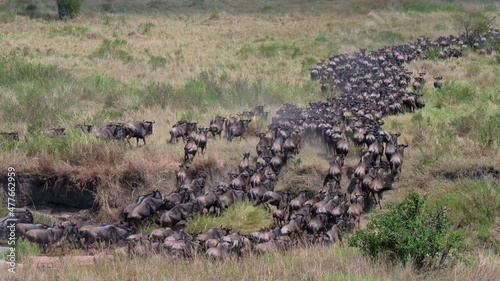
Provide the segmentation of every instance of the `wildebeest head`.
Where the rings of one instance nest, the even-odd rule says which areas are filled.
[[[146,130],[146,135],[151,135],[153,132],[153,124],[155,123],[154,119],[153,121],[147,121],[143,120],[142,123],[143,123]]]

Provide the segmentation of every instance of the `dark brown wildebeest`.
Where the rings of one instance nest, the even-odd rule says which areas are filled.
[[[199,133],[195,136],[195,142],[198,147],[198,149],[201,149],[202,156],[204,153],[204,151],[207,145],[207,140],[208,140],[207,136],[208,132],[208,128],[200,128],[198,129]]]
[[[65,226],[61,225],[57,225],[57,226],[50,228],[45,229],[41,228],[37,228],[29,230],[25,233],[26,239],[31,242],[38,244],[44,254],[47,253],[48,247],[50,245],[63,242],[63,238],[68,234],[65,231]]]
[[[94,125],[78,124],[73,127],[78,130],[79,130],[84,133],[91,133],[93,126]]]
[[[126,221],[139,221],[149,217],[152,215],[156,214],[158,210],[162,209],[165,205],[163,198],[160,198],[148,197],[141,202],[134,208],[129,212],[127,216]]]
[[[195,204],[193,203],[184,203],[186,204],[181,204],[177,205],[170,210],[164,213],[160,218],[160,223],[162,227],[173,227],[179,222],[186,219],[191,216],[192,216],[194,211],[195,211]]]
[[[183,142],[185,141],[187,137],[191,135],[192,133],[197,131],[197,122],[178,121],[178,122],[173,125],[169,132],[171,137],[170,142],[171,143],[175,143],[175,142],[178,138],[182,138]]]
[[[42,224],[24,223],[16,223],[15,227],[17,238],[24,238],[27,231],[34,229],[46,229],[50,228],[50,226]]]
[[[213,191],[209,191],[203,195],[196,198],[195,202],[198,206],[199,211],[203,213],[204,209],[206,209],[209,214],[211,209],[213,206],[214,213],[217,212],[217,201],[218,197],[216,193]]]
[[[144,121],[137,121],[132,123],[128,123],[124,125],[124,130],[126,139],[130,146],[130,138],[136,138],[136,145],[139,146],[138,141],[139,143],[139,138],[143,140],[144,145],[146,145],[146,136],[151,135],[153,132],[153,125],[156,121],[148,121],[142,120]]]
[[[434,76],[436,77],[432,77],[435,79],[434,84],[434,88],[439,89],[443,88],[442,87],[442,77],[440,76]]]
[[[364,202],[365,200],[363,195],[361,194],[357,194],[351,199],[351,203],[348,208],[347,213],[349,216],[350,220],[354,220],[353,221],[359,230],[360,224],[361,214],[363,213],[364,207]]]
[[[79,228],[78,238],[80,242],[85,247],[86,251],[90,245],[97,241],[102,249],[102,243],[110,245],[111,243],[115,243],[126,238],[129,234],[129,230],[121,228],[111,225],[87,225]]]
[[[324,180],[323,185],[324,186],[325,186],[327,182],[334,180],[334,181],[339,182],[341,181],[342,171],[343,162],[342,158],[338,155],[337,155],[334,161],[331,162],[329,168],[328,173]]]
[[[224,228],[210,228],[210,229],[201,233],[197,235],[195,239],[200,242],[203,243],[211,239],[221,239],[223,236],[228,235],[229,231],[228,229]]]
[[[173,234],[174,232],[171,228],[167,227],[166,228],[162,228],[156,229],[151,232],[150,237],[151,241],[162,242],[166,239],[165,238]]]
[[[188,160],[189,158],[189,154],[190,154],[194,157],[192,158],[193,160],[195,156],[198,151],[198,146],[197,146],[195,138],[192,136],[188,136],[187,139],[187,141],[184,148],[184,160]]]
[[[233,116],[232,116],[227,119],[226,118],[224,125],[225,123],[225,136],[227,140],[229,135],[229,130],[231,126],[232,126],[238,122],[238,118]]]
[[[271,148],[271,152],[275,155],[279,153],[283,152],[283,138],[281,136],[277,136],[273,142]]]
[[[250,175],[248,171],[245,171],[241,173],[235,178],[231,181],[230,186],[233,189],[241,190],[245,190],[248,184],[249,179]]]
[[[47,136],[52,137],[59,137],[64,136],[66,135],[65,130],[65,128],[52,128],[46,131]]]
[[[125,137],[124,123],[110,123],[105,126],[98,130],[98,131],[94,132],[94,136],[99,139],[108,139],[123,140]]]
[[[391,132],[390,136],[391,136],[389,141],[387,142],[385,151],[385,155],[388,162],[390,162],[392,155],[394,155],[396,152],[397,147],[398,143],[398,138],[401,134],[398,132],[393,134]]]
[[[0,135],[0,140],[12,140],[19,141],[19,133],[17,132],[1,132]]]
[[[241,198],[237,193],[238,192],[232,189],[221,188],[219,187],[223,193],[222,195],[218,196],[217,203],[218,211],[221,212],[228,208],[229,206],[233,204],[237,201],[242,199],[243,194],[241,194]]]
[[[254,232],[250,235],[251,240],[252,240],[257,243],[266,242],[273,240],[276,240],[280,235],[280,227],[277,227],[271,230]]]
[[[190,167],[183,164],[179,165],[180,168],[177,174],[177,180],[178,186],[179,188],[183,186],[185,183],[187,177],[186,170]]]
[[[302,133],[298,132],[299,131],[295,131],[287,138],[286,138],[283,144],[283,150],[285,154],[291,153],[294,155],[298,154],[299,150],[301,147],[302,137]]]
[[[136,202],[131,204],[127,206],[123,209],[122,214],[124,219],[127,220],[128,215],[141,203],[146,199],[149,198],[163,199],[162,195],[161,194],[158,190],[154,190],[154,191],[148,194],[139,196],[136,201]]]
[[[341,245],[342,243],[342,233],[344,226],[344,221],[342,220],[340,220],[337,224],[333,225],[331,229],[325,233],[324,237],[323,238],[326,243],[333,243],[340,242]]]
[[[210,121],[210,124],[209,129],[211,133],[214,138],[215,139],[218,134],[221,139],[221,134],[223,130],[224,124],[224,123],[226,119],[225,117],[217,116],[215,118]]]
[[[231,141],[232,141],[233,137],[240,137],[240,142],[242,138],[245,139],[244,136],[243,136],[248,128],[248,124],[252,121],[250,119],[246,120],[242,119],[237,122],[229,127],[228,134],[228,140]]]
[[[249,159],[250,153],[248,152],[244,153],[243,154],[243,158],[240,162],[239,167],[238,165],[239,173],[241,173],[247,169],[249,168]]]
[[[401,168],[403,164],[404,156],[404,149],[409,146],[406,144],[400,144],[402,145],[397,145],[396,151],[392,156],[390,161],[390,165],[393,177],[396,178],[396,176],[399,182],[400,172],[401,174]]]

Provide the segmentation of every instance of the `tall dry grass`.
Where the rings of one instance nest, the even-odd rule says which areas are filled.
[[[428,273],[417,273],[409,266],[404,267],[400,265],[390,266],[382,260],[371,260],[350,249],[337,247],[316,247],[297,249],[282,253],[272,253],[261,256],[252,256],[238,260],[230,259],[219,262],[213,262],[201,256],[188,261],[159,256],[148,258],[117,258],[112,261],[99,262],[96,266],[80,266],[74,263],[67,263],[60,267],[43,269],[34,269],[27,263],[23,268],[19,268],[17,275],[9,276],[9,280],[57,280],[61,279],[70,280],[181,280],[451,280],[482,280],[487,281],[496,279],[500,273],[499,261],[498,257],[487,253],[482,253],[469,265],[461,264],[454,268]]]

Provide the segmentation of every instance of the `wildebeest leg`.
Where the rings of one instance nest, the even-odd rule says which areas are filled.
[[[130,147],[131,149],[132,147],[132,146],[130,142],[130,138],[128,137],[126,137],[128,143]]]

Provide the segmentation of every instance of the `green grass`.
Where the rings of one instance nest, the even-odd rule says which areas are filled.
[[[76,37],[82,36],[86,34],[90,31],[90,28],[85,26],[73,25],[67,25],[61,28],[53,28],[51,32],[55,35],[66,36],[78,36]]]
[[[118,59],[125,63],[131,62],[134,59],[132,55],[131,56],[127,50],[129,46],[127,41],[123,39],[116,38],[114,39],[104,39],[101,45],[91,56],[93,58],[113,58]]]
[[[500,242],[498,234],[494,235],[494,228],[497,227],[495,219],[500,215],[500,190],[498,186],[485,180],[481,181],[463,180],[454,183],[451,187],[441,190],[436,190],[429,195],[428,205],[430,209],[434,209],[438,206],[446,206],[449,220],[452,225],[458,229],[463,230],[470,242],[479,247],[484,248],[491,248],[500,254]]]
[[[186,230],[193,233],[197,233],[202,232],[211,228],[224,227],[231,229],[245,235],[247,235],[255,231],[258,231],[264,228],[272,226],[273,220],[271,214],[261,206],[253,206],[250,202],[244,201],[242,202],[238,202],[228,208],[220,217],[204,215],[196,216],[187,222]]]

